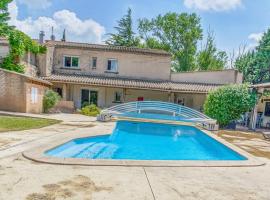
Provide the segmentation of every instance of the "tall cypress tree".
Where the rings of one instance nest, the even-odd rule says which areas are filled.
[[[0,3],[0,36],[6,36],[11,28],[8,24],[8,20],[10,19],[9,17],[8,8],[8,4],[13,1],[11,0],[1,0]]]
[[[133,23],[132,20],[132,11],[129,7],[127,14],[122,17],[118,22],[118,26],[117,27],[113,27],[116,29],[117,33],[111,33],[109,34],[110,38],[106,41],[106,44],[111,45],[120,46],[135,47],[139,46],[140,42],[139,38],[137,37],[136,37],[135,33],[132,28]]]

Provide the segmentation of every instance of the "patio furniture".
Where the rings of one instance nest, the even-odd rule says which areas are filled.
[[[263,135],[266,140],[270,140],[270,132],[262,132]]]

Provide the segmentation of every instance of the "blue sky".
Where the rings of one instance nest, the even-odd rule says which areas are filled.
[[[201,17],[202,26],[205,31],[210,27],[215,32],[216,42],[219,49],[231,52],[238,49],[239,45],[247,45],[247,49],[254,47],[264,31],[270,26],[270,0],[264,0],[257,1],[251,0],[152,0],[115,0],[113,1],[103,0],[17,0],[10,5],[11,23],[15,25],[20,29],[33,37],[37,37],[38,33],[41,29],[45,30],[47,37],[50,35],[50,27],[54,26],[56,37],[59,39],[64,28],[67,28],[67,37],[69,40],[94,43],[102,43],[106,33],[112,32],[117,20],[125,14],[128,7],[132,7],[134,21],[144,17],[151,18],[167,12],[186,12],[190,13],[195,12]]]

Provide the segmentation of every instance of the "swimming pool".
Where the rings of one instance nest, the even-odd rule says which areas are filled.
[[[97,159],[128,160],[234,160],[247,160],[246,158],[214,139],[195,127],[191,126],[165,124],[138,122],[118,121],[112,134],[85,138],[78,138],[45,152],[47,156],[62,158],[74,158]]]

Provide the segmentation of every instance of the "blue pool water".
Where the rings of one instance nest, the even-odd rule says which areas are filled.
[[[64,158],[77,158],[100,159],[115,159],[138,160],[246,160],[246,158],[217,141],[196,128],[191,126],[173,125],[166,124],[148,123],[136,122],[118,121],[112,135],[97,136],[93,137],[76,139],[62,145],[54,149],[47,151],[45,155]]]

